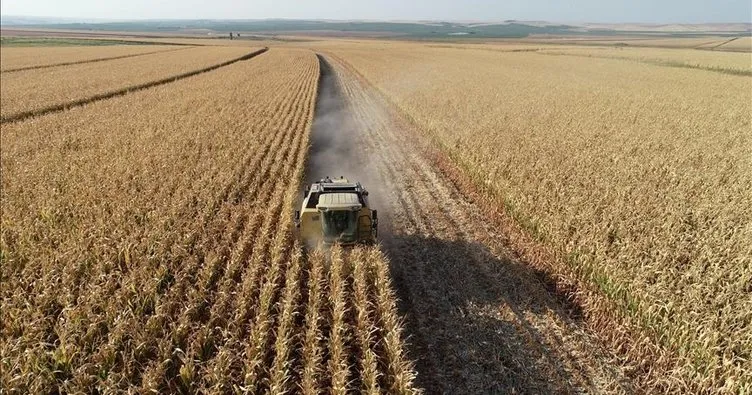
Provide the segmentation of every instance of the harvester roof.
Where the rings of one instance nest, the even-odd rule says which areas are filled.
[[[360,209],[362,206],[356,193],[331,193],[327,194],[320,195],[317,206],[318,209],[324,208],[331,209]]]
[[[345,180],[339,180],[328,182],[331,180],[322,181],[313,184],[311,190],[314,192],[348,192],[352,191],[359,192],[362,188],[359,183],[352,183]]]

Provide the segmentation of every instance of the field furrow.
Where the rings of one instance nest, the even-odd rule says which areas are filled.
[[[378,360],[378,355],[374,349],[373,336],[376,326],[373,321],[371,302],[368,297],[372,292],[367,280],[367,265],[363,264],[368,260],[365,252],[361,249],[356,249],[349,258],[355,263],[352,268],[353,286],[352,303],[355,314],[355,328],[354,332],[357,337],[358,348],[359,368],[361,384],[359,389],[362,393],[371,394],[380,394]]]
[[[270,379],[269,384],[269,392],[274,394],[291,392],[292,387],[292,375],[293,369],[291,356],[296,345],[297,337],[294,331],[295,321],[299,306],[301,259],[300,246],[294,246],[292,260],[287,272],[280,310],[278,324],[275,331],[274,358],[268,373]]]
[[[334,248],[331,253],[331,258],[328,277],[329,293],[329,306],[330,310],[328,314],[331,318],[327,346],[328,355],[327,372],[331,381],[329,386],[333,394],[345,394],[348,390],[349,372],[348,343],[350,334],[345,320],[346,308],[346,280],[345,265],[342,248]]]
[[[323,349],[322,342],[324,321],[325,317],[321,314],[325,301],[324,289],[325,267],[325,258],[321,250],[317,250],[308,256],[308,282],[307,287],[308,291],[305,316],[305,325],[301,350],[302,364],[299,386],[302,393],[309,395],[318,394],[323,390],[323,384],[321,380],[323,365]]]

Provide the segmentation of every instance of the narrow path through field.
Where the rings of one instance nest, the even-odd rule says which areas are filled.
[[[382,247],[390,258],[392,275],[401,300],[400,308],[406,322],[410,357],[416,360],[419,386],[431,393],[515,393],[630,392],[623,373],[610,366],[619,366],[578,321],[578,311],[564,304],[545,287],[549,282],[545,273],[537,272],[517,260],[504,245],[500,235],[483,217],[481,211],[442,176],[421,152],[411,125],[403,119],[343,61],[328,55],[320,58],[322,72],[316,115],[311,138],[312,145],[306,170],[306,182],[326,176],[342,176],[361,181],[370,191],[373,205],[380,211],[380,235]]]
[[[722,42],[719,44],[710,48],[711,50],[715,50],[736,40],[740,38],[741,37],[734,37],[730,39]]]

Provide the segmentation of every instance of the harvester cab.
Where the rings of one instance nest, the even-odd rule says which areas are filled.
[[[368,203],[368,192],[359,182],[353,183],[342,177],[335,179],[327,177],[306,187],[301,210],[295,212],[295,220],[301,239],[310,247],[315,247],[321,240],[326,246],[337,243],[341,245],[353,245],[357,243],[371,244],[376,242],[378,224],[377,211],[372,209]]]

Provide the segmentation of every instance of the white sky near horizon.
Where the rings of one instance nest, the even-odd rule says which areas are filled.
[[[631,23],[721,23],[752,22],[752,0],[571,0],[567,1],[545,0],[467,0],[463,1],[441,0],[389,0],[373,1],[351,0],[258,0],[254,1],[224,0],[213,1],[193,0],[1,0],[0,11],[3,15],[53,17],[87,19],[261,19],[267,18],[316,19],[414,20],[477,21],[500,21],[508,19],[527,20],[542,20],[556,22]]]

